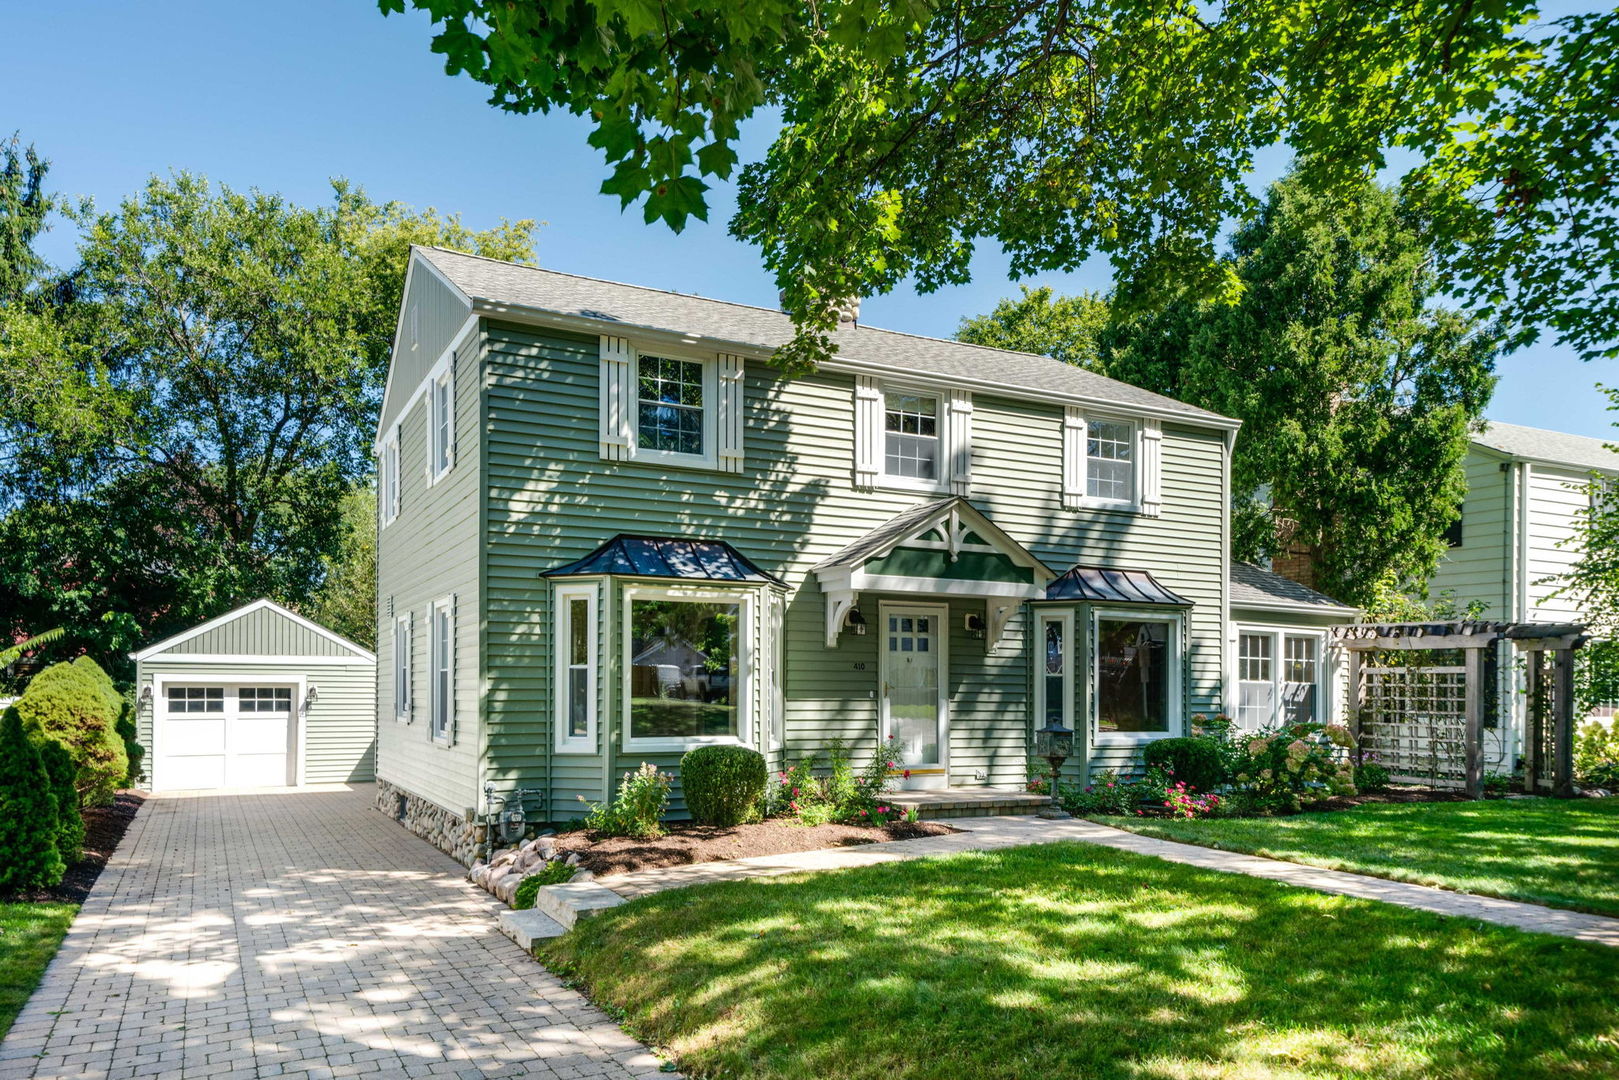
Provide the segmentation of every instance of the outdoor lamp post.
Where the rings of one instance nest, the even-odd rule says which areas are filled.
[[[1062,763],[1073,754],[1074,732],[1061,724],[1060,720],[1052,719],[1045,727],[1035,731],[1035,756],[1046,759],[1051,769],[1050,804],[1039,812],[1039,817],[1052,820],[1068,819],[1072,816],[1061,808],[1058,796],[1058,781]]]

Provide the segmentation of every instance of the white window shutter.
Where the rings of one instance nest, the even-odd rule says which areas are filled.
[[[954,495],[967,496],[971,490],[972,438],[973,405],[970,390],[951,389],[946,400],[946,425],[950,487]]]
[[[626,339],[603,335],[600,340],[599,401],[600,456],[610,460],[623,460],[629,457],[634,378],[634,351]]]
[[[721,353],[718,358],[718,397],[716,419],[718,462],[721,470],[738,473],[743,472],[744,456],[744,409],[745,386],[743,357]]]
[[[414,632],[414,609],[406,614],[406,637],[404,653],[405,685],[405,720],[407,724],[413,722],[415,713],[415,704],[414,685],[415,673],[413,652],[415,639]]]
[[[853,483],[856,490],[873,490],[879,477],[883,438],[882,417],[882,391],[873,378],[856,375],[854,391],[854,456]]]
[[[457,436],[456,413],[456,386],[459,351],[451,353],[447,383],[447,415],[448,427],[446,453],[446,471],[454,466],[456,457]]]
[[[1162,513],[1162,429],[1160,420],[1149,418],[1143,421],[1141,428],[1141,460],[1139,464],[1139,505],[1142,515],[1156,517]]]
[[[1065,407],[1063,422],[1062,447],[1062,479],[1061,504],[1064,509],[1079,509],[1083,505],[1086,489],[1086,447],[1087,431],[1085,417],[1076,407]]]
[[[402,433],[400,425],[396,423],[393,429],[391,441],[388,451],[391,455],[392,491],[391,505],[389,509],[390,520],[398,517],[402,506],[402,495],[404,484],[402,466]]]

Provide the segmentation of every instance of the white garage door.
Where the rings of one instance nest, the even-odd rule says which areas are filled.
[[[157,711],[153,786],[163,790],[188,790],[227,787],[278,787],[293,784],[294,689],[292,685],[257,684],[167,685]]]

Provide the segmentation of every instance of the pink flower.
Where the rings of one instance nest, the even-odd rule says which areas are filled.
[[[903,778],[908,779],[911,777],[911,770],[907,769],[903,771]]]
[[[884,806],[879,806],[877,809],[877,813],[882,814],[886,814],[888,811],[888,807]]]

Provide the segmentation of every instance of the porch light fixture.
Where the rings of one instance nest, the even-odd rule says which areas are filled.
[[[971,637],[981,640],[985,638],[987,626],[984,617],[976,613],[966,613],[964,620],[964,629]]]
[[[853,608],[848,613],[846,623],[848,630],[858,636],[866,635],[868,628],[867,623],[858,608]]]
[[[318,702],[318,687],[314,685],[309,685],[304,702],[304,706],[306,710]]]
[[[142,687],[137,702],[137,708],[145,707],[151,703],[153,695],[152,687],[149,684]]]
[[[1058,795],[1058,782],[1062,763],[1073,754],[1074,732],[1063,725],[1060,720],[1052,719],[1045,727],[1035,731],[1035,756],[1046,759],[1051,769],[1050,803],[1037,814],[1041,819],[1058,820],[1071,818],[1061,807]]]

